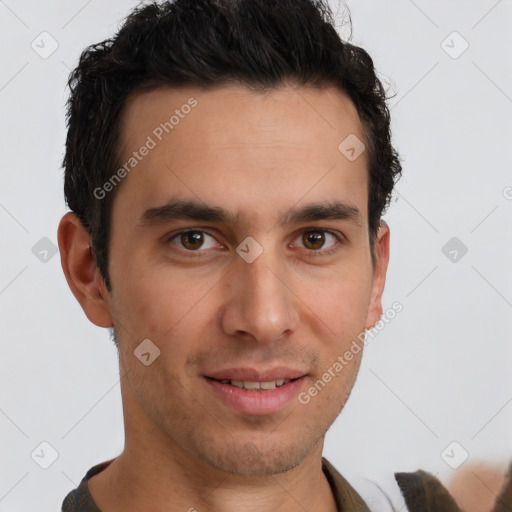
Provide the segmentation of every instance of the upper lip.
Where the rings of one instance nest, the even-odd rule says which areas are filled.
[[[306,371],[284,367],[275,367],[275,368],[263,370],[259,370],[251,368],[231,368],[209,373],[204,376],[219,380],[231,380],[257,382],[268,382],[281,379],[287,379],[292,380],[303,376],[307,374]]]

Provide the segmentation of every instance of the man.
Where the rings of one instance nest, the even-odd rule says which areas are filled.
[[[126,443],[119,457],[90,468],[79,487],[65,498],[62,511],[269,511],[363,511],[369,509],[351,486],[322,455],[324,435],[345,405],[355,381],[363,352],[364,331],[378,323],[389,255],[390,228],[380,220],[402,168],[390,138],[390,122],[384,91],[366,51],[339,39],[326,6],[320,2],[247,0],[181,0],[136,8],[115,37],[86,49],[71,77],[65,165],[65,194],[70,210],[59,224],[58,239],[66,280],[91,323],[111,329],[119,354]],[[396,474],[410,510],[457,510],[454,501],[431,474]]]

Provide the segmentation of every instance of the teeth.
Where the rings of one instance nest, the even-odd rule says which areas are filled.
[[[225,379],[219,381],[224,384],[229,384],[233,386],[238,388],[242,388],[248,390],[269,390],[274,389],[283,385],[291,381],[288,379],[278,379],[274,381],[261,382],[247,381],[240,381]]]

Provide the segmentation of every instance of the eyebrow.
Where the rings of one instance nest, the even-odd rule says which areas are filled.
[[[235,224],[239,222],[240,215],[231,212],[219,206],[211,205],[195,200],[172,200],[164,205],[148,209],[144,212],[137,223],[141,226],[151,226],[177,220],[188,220]],[[340,201],[327,201],[325,202],[308,204],[301,207],[293,207],[278,216],[277,223],[282,225],[321,220],[346,220],[358,225],[363,225],[363,218],[359,209],[353,205]]]

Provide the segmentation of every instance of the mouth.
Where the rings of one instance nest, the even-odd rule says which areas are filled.
[[[211,397],[222,406],[245,416],[261,416],[274,414],[286,408],[292,407],[297,401],[297,396],[305,385],[307,374],[301,371],[279,370],[258,373],[246,370],[231,370],[216,374],[203,376]]]
[[[285,378],[267,381],[248,381],[225,379],[214,379],[211,377],[205,377],[211,380],[214,380],[222,384],[226,384],[230,386],[251,391],[266,391],[275,389],[283,386],[291,382],[298,380],[300,377],[292,379],[287,379]]]
[[[238,387],[237,383],[243,382],[263,384],[267,384],[275,382],[277,386],[283,385],[283,381],[291,381],[306,375],[307,371],[280,366],[280,367],[269,368],[260,370],[253,368],[246,367],[230,368],[205,374],[206,377],[219,381],[228,381]]]

